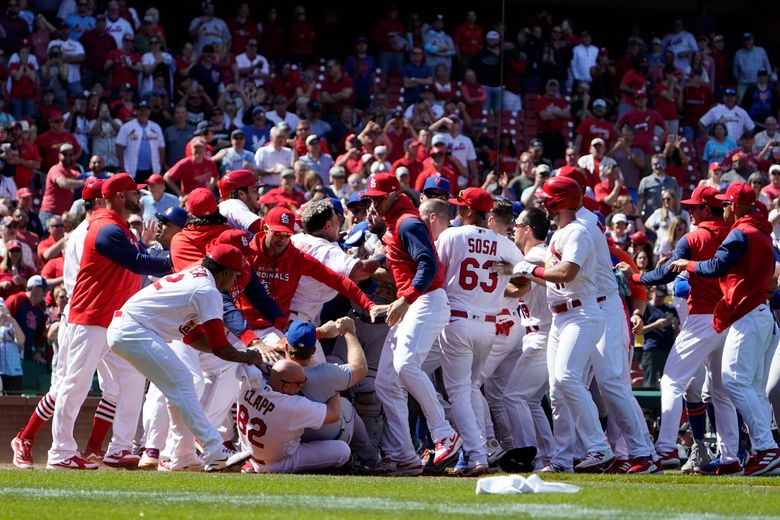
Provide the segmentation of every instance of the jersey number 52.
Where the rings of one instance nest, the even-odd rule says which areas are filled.
[[[459,275],[459,285],[466,290],[472,290],[479,286],[484,292],[489,293],[493,292],[497,288],[498,282],[498,274],[491,269],[494,260],[489,260],[480,265],[479,261],[473,258],[467,258],[461,263]],[[480,268],[488,273],[487,281],[480,281],[479,273],[477,272]]]

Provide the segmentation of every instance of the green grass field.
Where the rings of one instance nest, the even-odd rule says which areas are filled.
[[[416,518],[427,519],[456,517],[622,519],[626,518],[691,520],[780,518],[780,478],[730,478],[686,477],[676,474],[637,477],[619,476],[557,475],[548,479],[573,483],[582,487],[582,491],[572,495],[530,495],[496,496],[475,495],[475,479],[427,478],[349,477],[319,475],[269,476],[230,474],[131,472],[113,471],[71,472],[0,470],[0,518],[36,519],[55,518],[222,518],[237,520],[252,517],[316,520],[327,518]]]

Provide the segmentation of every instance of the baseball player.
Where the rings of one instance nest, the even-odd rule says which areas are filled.
[[[220,244],[213,248],[200,265],[163,278],[135,294],[115,314],[106,334],[110,348],[139,371],[165,395],[171,420],[171,436],[183,438],[186,431],[198,438],[203,448],[204,471],[217,471],[242,462],[250,456],[250,452],[239,452],[223,445],[222,437],[209,422],[196,395],[191,373],[167,345],[175,339],[182,338],[185,343],[198,350],[212,353],[221,359],[235,363],[258,364],[263,360],[258,350],[238,351],[229,344],[224,332],[222,299],[219,292],[229,291],[233,286],[236,278],[244,269],[244,257],[236,247]]]
[[[341,393],[355,386],[367,375],[368,369],[363,350],[355,334],[355,322],[349,318],[341,318],[335,322],[330,322],[318,328],[308,322],[296,321],[292,323],[286,337],[286,352],[288,358],[304,367],[306,382],[302,389],[302,395],[314,401],[323,403],[335,393]],[[341,420],[317,429],[307,429],[302,437],[303,441],[320,440],[342,440],[348,443],[365,468],[374,469],[379,463],[379,453],[376,446],[369,437],[362,419],[358,416],[350,401],[341,397]],[[314,366],[310,363],[315,349],[317,337],[334,336],[327,331],[335,328],[335,334],[343,336],[347,346],[347,362],[343,364],[323,363]]]
[[[11,442],[14,453],[13,464],[22,469],[33,469],[32,448],[37,432],[54,414],[57,391],[67,364],[67,360],[59,361],[60,351],[59,347],[55,354],[50,389],[37,405],[26,426]],[[93,211],[106,207],[101,191],[103,180],[92,177],[86,179],[82,195],[86,217],[71,233],[63,254],[63,284],[70,300],[75,285],[87,230]],[[106,411],[115,409],[115,403],[108,403],[103,395],[99,404],[93,424],[93,431],[96,426],[102,427],[102,420],[113,422],[113,412],[109,415]],[[67,336],[69,305],[67,305],[59,324],[57,345],[63,345]],[[103,436],[99,443],[102,447]]]
[[[308,276],[339,292],[365,309],[370,310],[374,305],[350,279],[332,270],[314,258],[291,245],[291,238],[295,231],[295,214],[288,209],[277,207],[269,211],[265,218],[264,231],[255,235],[250,244],[251,253],[248,259],[253,271],[268,293],[276,302],[284,313],[289,313],[292,301],[302,277]],[[248,301],[243,292],[237,303],[244,316],[259,338],[268,344],[276,344],[284,335],[278,330],[278,324],[270,322]],[[322,361],[325,355],[320,354]]]
[[[524,259],[519,250],[505,235],[500,235],[488,228],[488,216],[493,208],[493,197],[482,188],[467,188],[448,201],[457,207],[463,225],[445,230],[437,239],[437,250],[444,269],[444,288],[451,307],[449,324],[442,330],[441,341],[443,380],[452,406],[451,414],[463,438],[463,460],[455,468],[456,472],[466,476],[476,476],[488,472],[488,454],[486,445],[483,400],[480,393],[481,372],[496,337],[496,312],[501,309],[503,295],[509,283],[509,276],[499,274],[492,269],[493,262],[506,261],[515,264]]]
[[[241,169],[228,172],[221,178],[218,184],[221,200],[219,204],[219,213],[226,218],[229,225],[236,228],[243,229],[252,234],[262,231],[262,218],[257,215],[259,194],[258,189],[259,184],[254,174],[250,170]]]
[[[113,313],[140,288],[141,274],[164,275],[171,270],[170,260],[166,258],[154,258],[145,254],[126,224],[129,213],[140,211],[138,188],[142,188],[128,174],[122,173],[113,176],[102,184],[101,190],[107,208],[94,210],[85,239],[83,254],[70,305],[67,336],[59,348],[68,348],[61,360],[68,360],[58,388],[53,424],[53,443],[49,453],[47,467],[51,469],[96,469],[97,465],[78,456],[73,431],[76,416],[89,390],[93,373],[108,350],[105,334]],[[113,424],[113,438],[103,462],[120,466],[137,464],[139,458],[131,452],[132,442],[143,400],[143,381],[132,367],[116,358],[111,371],[120,388],[116,417]]]
[[[537,457],[545,466],[550,463],[553,436],[546,414],[541,405],[541,401],[549,386],[549,378],[547,360],[547,346],[552,317],[547,301],[545,288],[538,284],[532,284],[528,292],[523,295],[519,308],[521,317],[517,327],[524,330],[521,354],[512,366],[503,395],[507,421],[516,447],[537,446]],[[537,208],[527,208],[516,218],[514,238],[528,262],[542,266],[546,258],[546,241],[550,224],[544,212]]]
[[[736,408],[743,417],[748,426],[753,454],[744,469],[744,475],[755,476],[771,473],[780,466],[780,451],[771,434],[771,410],[766,394],[766,375],[774,353],[772,339],[775,326],[767,301],[774,269],[774,258],[770,234],[772,229],[765,213],[758,209],[755,191],[747,184],[735,183],[728,187],[725,194],[715,196],[724,203],[724,221],[732,225],[731,230],[712,258],[700,261],[679,259],[670,264],[675,273],[684,270],[697,276],[718,278],[724,296],[715,306],[712,323],[716,333],[727,331],[722,360],[722,377],[724,386]]]
[[[253,387],[249,382],[242,382],[238,404],[238,431],[243,446],[251,451],[250,463],[256,473],[295,473],[342,466],[349,460],[351,451],[347,443],[340,440],[324,440],[301,443],[301,436],[305,428],[317,428],[341,421],[340,397],[336,392],[323,404],[298,395],[307,379],[303,367],[290,360],[284,359],[275,363],[270,372],[267,384],[261,387]]]
[[[356,282],[367,279],[380,265],[379,259],[360,260],[349,255],[337,244],[340,237],[341,222],[337,210],[330,201],[325,200],[308,204],[301,215],[301,219],[304,233],[295,234],[291,238],[292,243],[298,250],[311,256],[337,273]],[[338,295],[336,290],[308,276],[303,276],[300,281],[290,304],[290,315],[292,319],[303,320],[318,324],[323,305]]]
[[[661,469],[654,461],[655,452],[643,414],[631,391],[630,364],[628,357],[629,334],[624,303],[620,296],[607,241],[598,217],[582,205],[576,212],[576,216],[585,226],[591,237],[597,259],[596,268],[596,280],[598,291],[597,301],[606,319],[605,330],[598,343],[596,352],[593,359],[593,374],[610,416],[618,424],[627,448],[629,460],[628,473],[646,474],[656,472]],[[586,187],[585,176],[577,169],[566,171],[566,176],[576,181],[584,195]]]
[[[720,463],[715,471],[717,475],[738,474],[743,471],[737,455],[739,438],[736,411],[723,385],[721,360],[726,335],[718,332],[711,326],[716,303],[722,299],[723,293],[717,279],[691,275],[688,302],[689,312],[669,354],[660,383],[662,414],[656,449],[665,467],[674,467],[680,464],[676,446],[682,408],[682,397],[703,365],[709,375],[709,389],[717,419],[718,450],[720,454]],[[682,258],[697,261],[712,258],[730,231],[723,219],[722,201],[717,198],[718,191],[712,187],[698,186],[690,198],[680,202],[689,212],[696,229],[684,235],[678,242],[670,261],[647,273],[632,273],[625,264],[618,265],[625,273],[631,273],[633,280],[646,285],[666,284],[675,280],[677,273],[670,268],[672,262]],[[695,468],[705,462],[701,459],[707,451],[703,444],[693,446],[691,457],[697,459]],[[689,402],[690,407],[698,403]]]
[[[385,410],[386,426],[382,437],[387,473],[393,475],[420,475],[423,469],[412,442],[408,423],[407,392],[411,394],[420,405],[435,443],[434,465],[443,465],[457,455],[462,443],[461,437],[448,423],[431,381],[421,367],[434,342],[449,320],[450,309],[443,285],[443,273],[430,233],[421,220],[410,198],[401,193],[399,180],[391,174],[381,173],[372,177],[367,192],[376,213],[386,221],[387,230],[382,239],[386,248],[387,264],[395,279],[397,290],[397,299],[382,310],[387,310],[386,322],[391,327],[384,344],[375,385],[377,394]]]
[[[605,328],[605,319],[597,301],[599,292],[597,266],[599,260],[592,236],[585,224],[576,218],[576,212],[581,206],[581,190],[578,182],[566,177],[556,176],[545,181],[543,190],[539,195],[546,210],[558,227],[551,239],[544,268],[524,260],[515,265],[513,272],[515,276],[533,277],[546,281],[549,306],[553,314],[548,345],[548,368],[550,376],[550,392],[557,448],[546,470],[556,472],[571,472],[573,464],[572,446],[575,439],[575,426],[587,452],[586,456],[574,469],[581,472],[602,472],[609,468],[615,457],[602,432],[597,410],[584,384],[586,372]]]

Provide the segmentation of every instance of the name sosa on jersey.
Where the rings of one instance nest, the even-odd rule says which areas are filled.
[[[498,274],[492,271],[493,260],[488,260],[480,266],[479,261],[473,258],[467,258],[461,262],[459,277],[459,285],[466,290],[473,290],[479,285],[484,292],[490,293],[494,291],[498,284]],[[493,256],[497,256],[497,243],[495,240],[471,237],[467,239],[467,252],[471,254],[481,254]],[[480,282],[478,274],[472,269],[480,269],[480,268],[488,272],[488,282]]]

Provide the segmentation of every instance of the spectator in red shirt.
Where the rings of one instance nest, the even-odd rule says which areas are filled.
[[[109,52],[103,69],[110,75],[110,80],[109,84],[111,91],[112,98],[117,98],[121,85],[129,84],[136,90],[138,86],[138,76],[142,71],[141,56],[134,49],[134,36],[126,32],[122,38],[122,49],[114,49]]]
[[[67,238],[64,232],[62,216],[56,215],[49,218],[47,222],[47,230],[50,235],[38,243],[37,250],[38,258],[41,265],[45,266],[47,262],[63,255],[64,248],[67,242]]]
[[[605,119],[607,108],[607,104],[605,100],[601,99],[595,99],[592,105],[592,116],[582,120],[575,130],[576,135],[574,147],[581,156],[589,153],[590,143],[596,138],[601,138],[604,142],[606,147],[610,147],[617,139],[617,134],[611,123]]]
[[[16,120],[33,115],[35,107],[35,100],[38,89],[38,79],[37,72],[38,68],[31,58],[31,49],[29,40],[26,39],[21,42],[17,61],[9,65],[10,85],[10,91],[9,95],[10,101],[10,113]]]
[[[33,171],[41,167],[41,158],[37,146],[29,141],[30,129],[30,124],[27,120],[16,121],[12,128],[12,138],[18,150],[18,156],[11,158],[6,157],[6,162],[15,166],[14,171],[14,178],[17,188],[29,188],[33,177]]]
[[[313,25],[306,20],[306,13],[305,8],[301,5],[294,7],[293,14],[294,19],[291,21],[288,32],[290,41],[289,49],[290,59],[295,63],[302,63],[305,65],[311,63],[314,53],[314,48],[317,38]]]
[[[477,16],[475,10],[468,10],[465,21],[457,27],[454,33],[453,38],[458,55],[458,61],[461,71],[471,67],[471,59],[482,49],[483,34],[483,30],[480,26],[476,24]]]
[[[423,169],[423,163],[417,160],[419,149],[422,145],[419,141],[412,139],[406,140],[405,153],[401,158],[392,163],[391,173],[395,174],[397,169],[400,167],[406,167],[409,173],[409,185],[414,186],[417,178]]]
[[[128,122],[136,117],[136,106],[134,100],[134,87],[129,83],[125,83],[119,87],[120,97],[111,103],[110,107],[111,111],[115,118],[119,119],[124,123]]]
[[[386,10],[386,16],[376,24],[372,32],[372,38],[377,50],[377,55],[378,65],[381,70],[389,74],[399,74],[403,65],[403,52],[407,44],[405,36],[406,28],[403,23],[398,18],[398,7],[394,4],[390,4]]]
[[[666,133],[665,120],[657,111],[647,108],[647,93],[643,90],[636,92],[635,101],[635,108],[629,111],[622,117],[618,121],[616,128],[621,128],[625,126],[629,126],[634,130],[635,138],[634,145],[641,149],[646,154],[650,155],[655,153],[654,145],[656,136],[658,136],[658,142],[663,142]]]
[[[95,28],[87,31],[81,36],[80,41],[85,51],[85,58],[81,65],[82,83],[85,87],[91,87],[94,83],[99,82],[104,85],[108,85],[107,76],[105,65],[111,52],[116,49],[116,41],[106,30],[106,19],[105,14],[100,14],[96,15],[96,24]]]
[[[6,243],[6,253],[0,264],[0,297],[7,298],[13,294],[24,291],[28,279],[36,273],[35,267],[26,264],[23,259],[22,249],[22,245],[19,241],[13,240]]]
[[[466,106],[466,113],[473,119],[481,119],[484,105],[488,98],[488,94],[482,85],[478,83],[476,73],[471,69],[467,69],[464,74],[464,80],[461,89],[461,96]]]
[[[192,157],[186,157],[177,162],[163,177],[167,185],[175,194],[180,196],[189,193],[197,188],[213,188],[217,183],[219,175],[217,167],[213,160],[206,157],[206,146],[202,140],[195,138],[191,142]]]
[[[647,87],[648,61],[643,57],[636,57],[631,61],[631,66],[621,78],[619,88],[621,97],[618,109],[618,116],[619,118],[635,107],[635,97],[638,91],[645,91]]]
[[[688,141],[693,142],[702,135],[702,133],[698,123],[701,118],[714,104],[712,92],[708,85],[704,84],[700,73],[696,70],[692,70],[689,75],[689,81],[683,90],[682,113],[683,135]]]
[[[603,160],[600,165],[601,182],[596,185],[594,189],[595,200],[600,204],[600,211],[604,217],[610,215],[619,196],[624,195],[628,195],[628,189],[623,183],[622,173],[614,160],[608,158]]]
[[[259,41],[263,27],[259,24],[250,15],[250,7],[248,2],[241,2],[238,7],[236,17],[227,20],[227,24],[231,34],[231,42],[233,54],[238,55],[244,51],[249,40],[254,39]]]
[[[664,118],[667,133],[671,135],[677,135],[679,128],[679,116],[678,109],[682,93],[682,89],[679,80],[678,69],[671,71],[667,70],[664,74],[664,81],[656,84],[654,90],[654,104],[655,110]]]
[[[73,157],[73,161],[77,160],[81,153],[81,149],[75,137],[64,130],[64,120],[62,112],[58,110],[51,112],[48,120],[50,129],[37,137],[34,144],[38,147],[42,160],[41,169],[46,171],[58,163],[60,156],[60,147],[65,144],[71,144],[74,152]]]
[[[534,104],[534,110],[539,116],[539,137],[543,143],[545,157],[553,161],[564,158],[566,122],[570,119],[570,107],[564,98],[560,96],[559,83],[556,79],[549,79],[546,84],[545,95],[539,97]]]
[[[41,222],[48,222],[52,216],[59,215],[70,209],[74,198],[74,190],[83,187],[84,182],[79,171],[74,168],[76,153],[76,148],[72,144],[68,143],[60,146],[59,151],[59,162],[49,169],[46,179],[45,192],[41,204],[39,215]]]
[[[421,192],[425,184],[427,178],[433,176],[441,176],[447,179],[450,184],[452,194],[457,193],[458,185],[457,181],[458,177],[456,169],[446,164],[446,152],[440,148],[435,147],[430,150],[431,164],[424,168],[416,178],[414,186],[416,191]]]
[[[303,81],[300,72],[293,69],[289,63],[284,63],[276,72],[271,82],[271,92],[277,97],[282,96],[289,100],[294,100],[298,88],[303,86]]]
[[[351,77],[342,71],[341,65],[339,61],[335,59],[330,59],[327,64],[327,76],[323,82],[319,100],[323,108],[323,119],[329,122],[337,120],[343,107],[352,105],[354,89],[354,84]]]
[[[388,153],[385,159],[392,164],[404,156],[405,152],[405,144],[414,139],[415,135],[414,129],[409,121],[404,118],[401,111],[395,111],[385,125],[383,132],[390,144]]]

